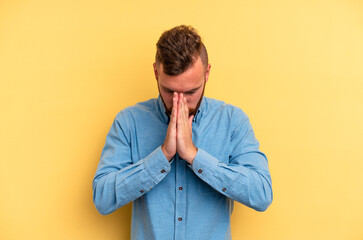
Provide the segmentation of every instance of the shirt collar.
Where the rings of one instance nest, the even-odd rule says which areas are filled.
[[[204,113],[207,111],[207,99],[204,95],[198,109],[193,119],[193,122],[199,122]],[[162,118],[165,123],[169,123],[170,117],[167,115],[165,107],[160,95],[160,93],[157,99],[158,107]]]
[[[198,123],[199,122],[206,111],[207,109],[207,100],[205,96],[203,96],[202,100],[198,109],[193,119],[193,123],[194,122]]]

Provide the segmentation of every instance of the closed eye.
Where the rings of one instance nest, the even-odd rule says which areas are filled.
[[[165,92],[169,94],[173,94],[175,92],[173,90],[165,88],[163,88]]]

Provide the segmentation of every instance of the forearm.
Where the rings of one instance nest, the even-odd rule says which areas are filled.
[[[272,201],[272,193],[271,180],[266,160],[264,156],[258,153],[252,153],[244,157],[253,158],[254,165],[231,164],[227,164],[220,161],[201,149],[198,149],[198,152],[191,167],[197,176],[207,183],[216,190],[222,194],[258,211],[265,211]],[[253,162],[251,161],[247,160],[247,162]]]
[[[138,161],[137,163],[131,164],[121,169],[116,169],[101,163],[99,168],[93,181],[93,200],[96,207],[99,212],[104,215],[111,213],[130,202],[140,197],[144,194],[149,191],[163,179],[170,170],[171,167],[169,162],[165,157],[159,146],[155,151],[150,154],[145,158]]]

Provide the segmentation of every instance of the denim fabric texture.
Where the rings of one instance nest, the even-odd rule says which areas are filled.
[[[230,217],[233,210],[234,200],[258,211],[264,211],[271,203],[273,198],[271,181],[266,155],[259,150],[259,143],[256,138],[247,115],[239,108],[215,99],[204,97],[194,118],[192,127],[193,135],[193,141],[198,150],[192,165],[183,160],[176,154],[170,162],[166,159],[161,148],[165,138],[169,120],[160,96],[126,108],[118,113],[107,136],[100,160],[93,182],[93,201],[98,211],[102,214],[109,214],[128,203],[132,201],[131,240],[167,240],[171,239],[182,240],[216,240],[231,239],[231,230]]]

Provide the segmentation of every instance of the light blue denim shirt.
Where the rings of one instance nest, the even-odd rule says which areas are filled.
[[[247,115],[240,109],[232,105],[210,98],[204,97],[193,121],[193,142],[199,150],[191,166],[177,155],[169,162],[164,155],[161,148],[165,138],[169,120],[160,97],[139,103],[120,111],[117,115],[106,138],[106,142],[102,152],[100,162],[93,180],[93,200],[96,207],[101,214],[109,214],[132,201],[131,239],[140,240],[172,240],[214,240],[231,239],[231,229],[230,218],[233,208],[234,200],[258,211],[264,211],[272,203],[272,195],[271,180],[266,156],[259,149],[259,143],[256,139]]]

